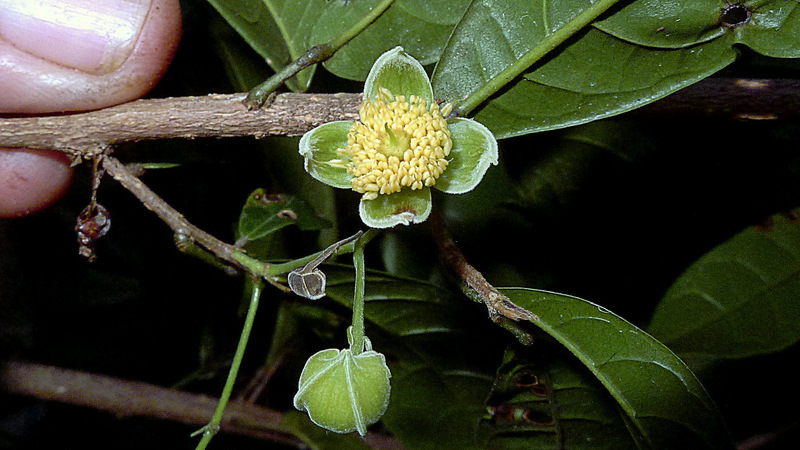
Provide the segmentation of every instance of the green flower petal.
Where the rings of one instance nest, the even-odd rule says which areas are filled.
[[[451,133],[453,144],[449,157],[451,159],[446,169],[436,181],[435,187],[444,192],[455,194],[465,193],[475,188],[483,178],[490,165],[498,165],[498,148],[496,139],[490,131],[483,125],[471,119],[461,118],[448,119],[448,128]]]
[[[380,87],[390,90],[393,94],[406,96],[415,95],[427,99],[429,106],[434,100],[432,87],[425,69],[417,60],[406,53],[403,48],[399,46],[382,54],[374,63],[365,82],[364,95],[371,99],[375,98]]]
[[[429,217],[432,207],[431,195],[429,187],[417,190],[406,189],[387,195],[380,195],[375,199],[366,201],[362,198],[359,209],[361,219],[368,226],[374,228],[388,228],[400,224],[407,225],[424,222]]]
[[[350,181],[352,177],[343,166],[329,163],[333,160],[340,160],[344,158],[337,154],[336,150],[347,146],[347,136],[354,123],[350,121],[336,121],[324,124],[304,134],[299,143],[299,152],[304,158],[305,170],[316,179],[328,185],[338,188],[352,188]]]

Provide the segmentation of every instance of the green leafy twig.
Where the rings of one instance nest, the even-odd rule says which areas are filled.
[[[202,252],[204,248],[220,261],[245,270],[255,277],[262,278],[266,281],[284,291],[290,290],[279,283],[277,278],[298,267],[302,267],[320,253],[284,263],[273,265],[249,256],[238,247],[224,242],[195,226],[186,220],[184,216],[162,199],[133,174],[118,159],[106,154],[103,159],[103,166],[110,175],[128,190],[168,225],[175,232],[178,248],[185,252],[191,247],[190,255]],[[334,253],[338,254],[352,252],[353,248],[352,244],[343,246]]]
[[[393,4],[394,0],[383,0],[378,4],[369,13],[347,30],[328,43],[316,45],[307,50],[305,54],[286,66],[264,82],[251,90],[243,102],[247,108],[251,110],[260,108],[274,97],[275,90],[292,77],[307,67],[320,63],[330,58],[343,46],[363,31],[379,17],[387,8]]]

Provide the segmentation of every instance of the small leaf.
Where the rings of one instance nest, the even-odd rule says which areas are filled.
[[[260,239],[288,225],[295,224],[302,230],[317,230],[330,226],[329,222],[317,216],[308,204],[296,197],[279,195],[269,195],[262,189],[257,189],[248,197],[239,220],[238,231],[238,240],[245,242]]]
[[[769,229],[750,227],[709,252],[689,267],[671,286],[656,309],[648,330],[677,352],[694,360],[700,359],[709,362],[730,358],[740,358],[771,353],[784,349],[800,341],[800,301],[800,227],[795,220],[780,216],[775,216]]]
[[[749,8],[752,15],[751,22],[747,24],[728,31],[736,36],[736,42],[746,45],[755,51],[766,56],[777,58],[800,58],[800,4],[796,1],[774,0],[757,2],[742,2],[743,5]],[[729,2],[733,4],[738,2]]]
[[[795,58],[800,56],[800,9],[796,3],[783,0],[771,0],[755,2],[724,2],[721,6],[718,0],[676,0],[667,5],[657,0],[639,0],[623,7],[617,13],[595,25],[600,29],[619,38],[638,45],[665,48],[681,48],[703,43],[713,39],[723,39],[727,45],[742,44],[764,55],[779,58]]]

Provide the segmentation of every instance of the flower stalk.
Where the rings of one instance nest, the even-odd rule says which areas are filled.
[[[353,258],[355,278],[354,285],[354,295],[352,309],[352,338],[351,349],[354,355],[360,354],[364,350],[365,328],[365,277],[364,247],[367,243],[375,234],[375,229],[370,229],[367,233],[356,241],[354,247]]]

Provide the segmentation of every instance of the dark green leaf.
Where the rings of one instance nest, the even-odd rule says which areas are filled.
[[[292,196],[276,195],[267,194],[263,189],[256,189],[248,198],[243,208],[239,222],[237,239],[241,242],[253,241],[264,237],[288,225],[295,224],[302,230],[317,230],[330,226],[329,222],[317,216],[309,205],[301,199]]]
[[[396,46],[400,46],[424,65],[436,63],[455,25],[460,19],[469,3],[469,0],[432,1],[428,0],[397,0],[388,10],[363,32],[340,50],[336,55],[324,63],[325,68],[340,77],[364,81],[374,61],[384,52]],[[326,42],[333,37],[330,28],[318,27],[313,30],[310,42],[317,43]]]
[[[463,318],[458,306],[447,291],[427,282],[402,278],[379,272],[368,271],[366,281],[365,298],[367,302],[365,313],[368,319],[392,335],[403,337],[424,334],[465,332]],[[328,296],[351,308],[354,282],[352,267],[326,265],[323,270],[327,278],[327,285],[326,289]]]
[[[553,145],[546,145],[535,155],[525,155],[519,162],[507,163],[513,169],[514,187],[520,194],[520,202],[524,206],[546,214],[556,214],[562,206],[571,204],[585,187],[585,183],[594,175],[608,172],[609,167],[614,167],[622,161],[634,160],[654,149],[653,143],[646,134],[642,132],[638,123],[610,120],[602,120],[567,129],[558,134],[559,138]]]
[[[666,3],[661,0],[639,0],[630,3],[606,19],[595,24],[597,28],[618,38],[637,45],[661,48],[682,48],[709,41],[725,34],[725,28],[720,26],[719,19],[723,4],[717,0],[679,0]]]
[[[719,40],[712,41],[700,48],[674,49],[657,49],[632,45],[597,30],[589,30],[581,38],[554,57],[508,85],[508,90],[490,101],[474,117],[486,125],[500,138],[576,125],[625,112],[649,103],[713,74],[735,60],[736,53],[728,44]],[[450,98],[454,95],[438,91],[437,78],[433,77],[435,95]]]
[[[258,0],[208,0],[228,22],[257,53],[276,71],[288,64],[299,56],[299,48],[290,45],[291,35],[286,35],[286,18],[276,19],[269,8],[272,3]],[[310,68],[287,82],[287,86],[294,90],[305,90],[310,82],[314,69]]]
[[[687,47],[721,37],[730,45],[734,43],[744,44],[759,53],[773,57],[790,58],[800,56],[800,8],[796,2],[781,0],[767,0],[740,2],[720,2],[716,0],[679,0],[666,3],[658,0],[639,0],[629,4],[607,19],[596,24],[598,28],[619,38],[635,44],[663,48]]]
[[[360,0],[352,2],[321,0],[208,0],[219,12],[259,54],[263,56],[269,65],[277,71],[303,55],[313,44],[322,43],[313,41],[312,35],[323,31],[328,40],[348,29],[365,15],[379,0]],[[286,83],[291,89],[297,91],[305,91],[309,85],[316,67],[308,67]]]
[[[800,339],[800,269],[800,228],[794,219],[776,215],[770,228],[751,227],[707,253],[685,271],[668,290],[654,314],[649,331],[676,352],[694,360],[699,358],[707,362],[729,358],[739,358],[779,351],[797,343]]]
[[[482,420],[479,435],[483,448],[526,449],[540,449],[585,448],[622,450],[637,448],[614,401],[590,373],[573,359],[558,351],[552,352],[549,344],[540,344],[525,348],[512,347],[506,350],[502,365],[498,368],[492,391],[487,401],[487,416]]]
[[[502,290],[515,304],[537,314],[541,320],[532,322],[553,337],[575,355],[593,373],[616,400],[629,421],[631,430],[637,440],[648,448],[732,448],[730,438],[712,400],[691,371],[669,349],[646,333],[602,307],[578,298],[556,293],[518,288],[510,288]]]
[[[800,7],[794,2],[779,0],[746,3],[752,16],[739,26],[729,28],[720,24],[723,4],[713,0],[662,2],[651,0],[640,0],[629,4],[589,30],[569,30],[573,39],[530,68],[524,75],[509,83],[500,94],[486,102],[474,117],[486,125],[500,138],[576,125],[628,111],[661,98],[717,72],[735,60],[734,44],[744,44],[765,55],[776,57],[800,57]],[[577,0],[569,2],[506,2],[483,0],[473,2],[456,28],[435,70],[432,82],[436,96],[452,101],[458,101],[486,87],[499,74],[526,56],[544,49],[543,41],[564,30],[559,28],[595,3]]]
[[[264,59],[249,46],[225,20],[221,17],[210,17],[208,26],[213,42],[215,51],[224,66],[225,71],[233,89],[237,92],[248,91],[262,82],[270,76],[271,70],[269,66],[264,64]]]

